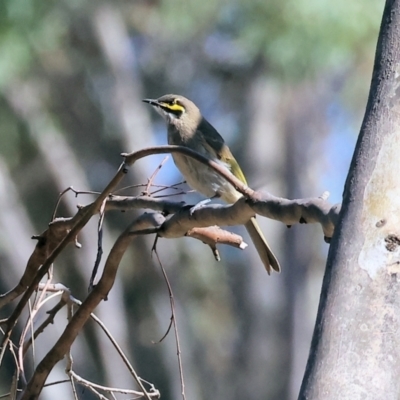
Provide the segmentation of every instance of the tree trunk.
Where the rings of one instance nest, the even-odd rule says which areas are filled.
[[[400,0],[387,0],[379,36],[371,88],[365,115],[345,187],[342,210],[329,253],[312,345],[299,399],[362,399],[385,400],[398,399],[400,395],[400,334],[400,224],[400,90]]]

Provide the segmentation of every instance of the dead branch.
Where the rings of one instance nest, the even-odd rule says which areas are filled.
[[[29,272],[37,268],[37,272],[34,276],[31,282],[25,283],[28,285],[21,299],[15,308],[11,316],[8,318],[5,332],[2,340],[0,352],[0,365],[13,329],[21,313],[25,307],[29,299],[42,279],[48,271],[52,264],[58,256],[71,241],[75,241],[77,236],[80,231],[84,227],[94,214],[96,214],[109,193],[113,191],[123,178],[128,171],[126,163],[122,163],[117,172],[108,185],[94,202],[86,208],[81,217],[61,240],[48,256],[41,266],[35,263],[30,268]]]
[[[68,243],[74,241],[79,231],[98,210],[104,199],[108,196],[106,210],[125,210],[141,208],[150,209],[168,214],[178,214],[162,227],[162,237],[171,238],[184,236],[190,229],[215,225],[229,226],[243,224],[251,217],[257,214],[280,221],[289,226],[298,223],[321,223],[325,238],[331,238],[341,205],[332,205],[328,203],[326,193],[319,197],[306,199],[290,200],[274,196],[266,192],[256,192],[248,187],[218,164],[185,147],[177,146],[160,146],[147,148],[130,154],[123,154],[125,161],[120,167],[117,174],[95,202],[80,209],[74,217],[66,219],[57,219],[49,225],[48,229],[36,238],[39,242],[30,258],[25,272],[18,285],[9,292],[0,296],[0,308],[22,294],[36,276],[39,267],[43,264],[44,268],[40,275],[44,276],[50,264]],[[227,206],[209,205],[198,210],[190,216],[188,212],[181,212],[185,203],[168,201],[163,199],[144,196],[133,197],[125,196],[115,196],[111,194],[123,177],[128,167],[141,158],[155,154],[173,153],[178,152],[194,158],[213,169],[228,180],[248,201],[239,200],[236,204]]]
[[[53,347],[46,355],[38,365],[20,400],[34,399],[38,397],[48,376],[55,364],[61,360],[67,353],[83,326],[90,317],[92,312],[102,300],[106,298],[114,283],[119,264],[128,246],[137,235],[136,232],[149,227],[156,227],[160,225],[160,214],[146,213],[135,220],[118,238],[111,249],[105,264],[102,276],[97,284],[73,316],[60,337]]]
[[[136,235],[154,233],[163,238],[194,237],[210,246],[215,257],[219,258],[217,244],[223,243],[244,249],[246,245],[241,238],[215,226],[229,226],[245,224],[250,218],[257,214],[280,221],[289,226],[298,223],[320,223],[327,240],[332,236],[341,205],[332,205],[327,202],[328,193],[316,198],[292,200],[277,197],[265,192],[256,192],[248,187],[216,163],[184,147],[176,146],[159,146],[145,149],[129,154],[122,154],[125,158],[113,179],[93,203],[80,208],[73,218],[58,218],[49,224],[48,229],[34,239],[39,240],[29,260],[25,271],[18,285],[13,289],[0,297],[0,308],[20,295],[24,294],[8,321],[3,339],[1,357],[4,353],[12,330],[28,300],[56,258],[68,243],[75,242],[79,232],[93,216],[99,212],[101,205],[105,204],[105,211],[117,210],[124,211],[137,208],[154,210],[155,212],[143,214],[130,225],[118,238],[108,256],[102,276],[98,283],[71,320],[57,342],[41,362],[36,370],[21,399],[37,398],[50,372],[56,363],[63,358],[91,313],[101,300],[106,298],[113,285],[119,263],[129,244]],[[191,207],[182,202],[173,202],[163,199],[146,196],[116,196],[112,194],[127,172],[128,167],[138,160],[152,154],[172,153],[179,152],[195,159],[213,169],[229,181],[244,196],[233,205],[223,205],[213,204],[199,208],[194,212],[190,212]]]

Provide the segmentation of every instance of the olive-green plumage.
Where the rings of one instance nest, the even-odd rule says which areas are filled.
[[[204,118],[196,105],[188,99],[179,95],[168,94],[156,99],[148,99],[142,100],[152,105],[167,121],[168,137],[168,143],[172,145],[179,145],[189,147],[208,158],[218,162],[226,167],[232,174],[246,184],[246,179],[239,165],[221,136],[211,124]],[[210,168],[189,157],[176,153],[172,155],[175,163],[187,182],[189,186],[209,198],[219,197],[228,203],[234,203],[242,196],[232,185]],[[280,268],[278,261],[272,252],[255,219],[251,218],[245,225],[253,242],[268,273],[273,269],[279,272]]]

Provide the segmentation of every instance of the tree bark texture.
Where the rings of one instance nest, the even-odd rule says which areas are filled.
[[[309,358],[299,398],[312,400],[349,399],[394,400],[400,397],[400,334],[400,173],[400,0],[386,0],[377,48],[371,87],[365,115],[345,186],[342,209],[332,242],[323,283],[318,314]]]

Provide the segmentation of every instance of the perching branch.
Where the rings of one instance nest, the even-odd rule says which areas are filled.
[[[0,308],[22,294],[32,284],[35,288],[39,279],[33,280],[37,275],[38,268],[43,265],[40,277],[44,276],[50,264],[68,243],[74,241],[78,233],[92,216],[98,212],[104,198],[108,195],[106,206],[106,211],[112,210],[149,209],[175,215],[167,220],[160,230],[159,235],[166,238],[176,238],[185,236],[190,229],[215,225],[224,226],[242,225],[256,214],[279,221],[289,226],[299,223],[319,223],[322,227],[324,236],[327,241],[332,237],[338,214],[340,210],[340,205],[332,205],[327,202],[327,193],[315,198],[291,200],[277,197],[265,192],[257,192],[249,188],[218,164],[185,147],[175,146],[158,146],[144,149],[130,154],[123,154],[125,161],[119,169],[117,174],[95,202],[79,209],[76,215],[71,218],[59,218],[50,224],[47,230],[35,238],[38,243],[28,262],[25,272],[18,285],[9,292],[0,296]],[[178,152],[194,158],[200,162],[209,166],[235,186],[237,190],[243,194],[245,198],[232,205],[223,206],[213,204],[203,207],[190,215],[189,210],[184,208],[184,203],[145,196],[132,197],[126,196],[115,196],[110,194],[122,179],[127,167],[139,159],[150,155],[168,153]],[[12,317],[10,323],[16,318]]]
[[[2,346],[3,355],[13,327],[26,303],[48,269],[68,243],[75,242],[79,232],[93,215],[97,214],[104,203],[105,213],[112,210],[151,209],[156,213],[145,213],[131,224],[118,238],[108,256],[101,279],[76,313],[55,345],[43,359],[36,370],[21,399],[37,398],[50,372],[56,363],[63,358],[92,312],[101,300],[106,298],[113,285],[116,273],[121,259],[132,239],[138,235],[154,233],[163,238],[176,238],[187,236],[199,239],[210,247],[215,257],[219,258],[217,245],[223,243],[243,249],[247,246],[240,237],[217,227],[245,224],[250,218],[257,214],[280,221],[289,226],[298,223],[320,223],[326,240],[332,236],[340,205],[331,206],[327,201],[327,192],[317,198],[290,200],[276,197],[264,192],[256,192],[248,187],[218,164],[185,147],[175,146],[160,146],[145,149],[129,154],[123,154],[125,160],[112,180],[93,203],[79,208],[77,214],[70,218],[58,218],[49,224],[48,229],[36,238],[38,243],[28,262],[25,272],[19,283],[14,289],[0,297],[0,308],[23,293],[23,297],[8,320]],[[182,153],[208,166],[227,179],[244,197],[232,205],[223,205],[213,204],[202,207],[191,213],[191,207],[181,202],[174,202],[163,199],[146,196],[116,196],[112,194],[128,171],[128,167],[138,160],[149,155],[176,152]]]

